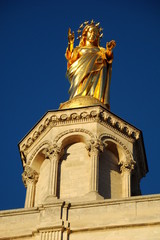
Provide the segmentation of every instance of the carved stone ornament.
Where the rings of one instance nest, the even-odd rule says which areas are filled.
[[[140,133],[140,131],[136,129],[132,126],[120,119],[116,116],[108,111],[100,108],[93,110],[92,108],[89,110],[87,109],[84,111],[75,112],[71,110],[69,114],[66,110],[66,114],[61,114],[58,112],[53,114],[48,117],[47,118],[48,115],[42,120],[28,137],[26,137],[22,144],[20,146],[20,151],[24,153],[40,136],[43,132],[48,130],[48,131],[54,126],[58,126],[66,124],[70,124],[86,122],[90,122],[97,121],[101,124],[106,126],[114,131],[119,133],[129,140],[132,141],[139,139]]]
[[[52,159],[52,158],[56,158],[56,159],[61,157],[63,154],[63,149],[62,147],[57,145],[55,142],[53,145],[52,145],[48,148],[43,151],[44,155],[45,153],[45,158]]]
[[[93,138],[95,139],[91,139],[87,144],[86,147],[87,151],[88,149],[89,157],[91,153],[96,152],[103,151],[104,146],[102,142],[97,138]]]
[[[128,160],[124,162],[121,161],[120,164],[119,162],[120,168],[121,173],[128,172],[132,172],[130,171],[134,170],[134,167],[136,163],[134,160]]]
[[[56,136],[55,141],[56,142],[58,142],[60,139],[61,138],[66,135],[68,134],[77,133],[84,133],[88,135],[92,138],[94,138],[94,137],[93,133],[86,129],[80,128],[75,128],[71,129],[64,131]]]
[[[38,173],[29,166],[27,165],[26,164],[25,169],[22,175],[22,179],[25,186],[26,188],[28,184],[28,183],[32,183],[36,184],[37,180],[38,182],[38,177],[39,177]]]
[[[100,138],[106,148],[108,144],[108,141],[112,140],[116,143],[114,144],[119,144],[121,146],[125,153],[126,158],[131,160],[128,161],[134,162],[132,154],[129,150],[124,144],[122,141],[121,141],[116,137],[114,135],[108,134],[104,133],[106,134],[102,134],[100,137]],[[119,165],[121,164],[120,162]]]

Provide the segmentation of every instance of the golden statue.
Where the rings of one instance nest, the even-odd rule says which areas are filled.
[[[99,23],[95,24],[93,20],[89,23],[88,21],[81,25],[78,31],[79,36],[77,37],[80,41],[78,46],[74,48],[74,32],[71,32],[71,29],[69,27],[68,36],[68,45],[65,56],[68,61],[67,68],[67,76],[69,80],[71,85],[69,90],[70,98],[71,99],[77,96],[90,96],[96,98],[104,104],[109,107],[109,92],[112,69],[113,54],[112,50],[116,45],[114,40],[106,43],[106,49],[99,46],[100,39],[103,35],[102,30],[103,29],[99,27]]]

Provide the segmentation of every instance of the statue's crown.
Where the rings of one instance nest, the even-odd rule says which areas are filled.
[[[95,23],[93,19],[92,19],[89,24],[89,21],[86,21],[80,25],[79,29],[77,30],[78,34],[77,40],[78,39],[80,39],[81,38],[84,31],[86,29],[89,27],[92,27],[97,28],[97,29],[99,33],[99,37],[102,38],[103,34],[102,30],[103,31],[104,30],[100,27],[100,23],[98,22],[99,23]]]

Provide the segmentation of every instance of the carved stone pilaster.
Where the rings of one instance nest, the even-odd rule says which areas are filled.
[[[39,176],[37,172],[30,167],[31,166],[26,165],[25,169],[22,175],[23,182],[25,186],[27,189],[25,203],[25,208],[29,208],[34,206],[35,194],[36,182],[37,184],[38,178]]]
[[[102,142],[98,139],[92,139],[87,145],[86,147],[88,151],[90,156],[91,156],[91,177],[90,188],[90,192],[94,192],[98,193],[99,177],[99,155],[100,151],[103,151],[103,146]]]
[[[50,160],[50,170],[49,177],[48,192],[48,196],[47,198],[51,196],[51,198],[56,198],[57,196],[57,183],[58,167],[58,162],[60,158],[63,154],[63,149],[59,146],[57,144],[53,144],[51,147],[45,150],[45,157]]]
[[[122,177],[122,197],[130,197],[131,195],[131,173],[134,168],[135,163],[136,162],[132,160],[128,160],[125,162],[121,162],[119,163],[120,167],[120,169]]]

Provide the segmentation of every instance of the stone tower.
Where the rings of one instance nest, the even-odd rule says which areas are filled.
[[[142,135],[141,131],[132,126],[109,111],[102,105],[81,106],[74,108],[70,105],[70,110],[63,106],[60,110],[48,112],[21,142],[19,146],[22,158],[24,168],[23,179],[25,185],[27,189],[25,205],[26,208],[31,207],[40,206],[41,204],[57,202],[60,200],[67,201],[84,201],[108,199],[120,199],[140,195],[140,180],[146,173],[148,169],[145,154]]]
[[[70,108],[66,110],[66,106],[57,111],[52,111],[47,113],[21,142],[19,146],[22,158],[24,168],[23,179],[25,185],[27,189],[25,205],[25,208],[39,206],[46,203],[51,203],[61,201],[86,201],[108,199],[117,199],[126,198],[132,196],[140,195],[140,180],[148,171],[142,135],[141,131],[132,126],[109,111],[102,104],[98,105],[72,107],[70,103]]]
[[[82,240],[86,239],[99,240],[119,240],[126,239],[146,240],[160,239],[160,195],[140,196],[140,180],[148,171],[142,135],[141,131],[134,127],[111,112],[101,103],[95,99],[90,102],[87,97],[77,97],[61,106],[59,110],[47,112],[25,137],[19,145],[24,171],[22,175],[24,184],[26,187],[25,209],[9,210],[0,212],[0,239],[25,240]]]

